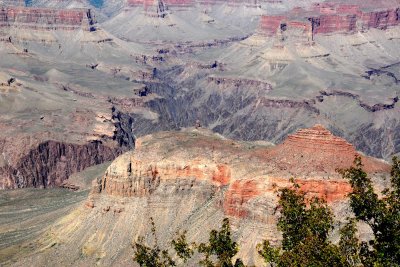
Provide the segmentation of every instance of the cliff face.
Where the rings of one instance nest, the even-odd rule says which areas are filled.
[[[62,30],[73,30],[82,29],[88,31],[95,31],[95,23],[96,23],[93,12],[89,9],[53,9],[35,8],[14,6],[16,7],[0,7],[0,28],[14,27],[23,29]]]
[[[135,147],[135,137],[132,132],[130,118],[118,115],[118,111],[114,108],[114,113],[98,113],[97,115],[87,111],[83,112],[72,113],[72,119],[65,116],[67,128],[59,134],[47,131],[46,126],[59,127],[62,122],[56,115],[57,122],[52,121],[50,115],[37,118],[43,127],[37,131],[22,131],[15,133],[13,128],[1,123],[3,134],[0,139],[0,189],[9,189],[31,187],[47,188],[59,186],[74,173],[80,172],[88,167],[111,161],[122,153]],[[15,120],[15,124],[20,125],[21,121]]]
[[[362,27],[365,29],[374,28],[382,29],[386,29],[391,26],[395,26],[400,24],[400,8],[394,8],[396,9],[385,10],[383,11],[369,12],[361,14],[361,18],[363,25]]]
[[[331,15],[322,15],[316,18],[311,18],[311,22],[313,30],[313,35],[317,34],[338,33],[342,32],[345,33],[353,33],[356,29],[357,18],[356,15],[338,15],[335,14]]]
[[[260,32],[268,36],[273,36],[291,28],[290,24],[298,25],[299,20],[306,25],[303,37],[307,36],[310,29],[312,33],[312,40],[318,34],[328,34],[341,33],[352,34],[357,31],[366,30],[371,28],[375,28],[383,30],[389,27],[400,25],[400,17],[399,15],[400,7],[390,9],[374,11],[364,11],[363,5],[355,5],[331,3],[317,3],[308,10],[295,8],[284,14],[271,16],[267,15],[261,17],[260,26]]]
[[[205,135],[200,131],[186,132],[178,132],[174,137],[169,133],[163,133],[139,139],[136,150],[125,154],[116,159],[107,170],[101,184],[101,190],[110,195],[130,197],[140,197],[155,194],[164,187],[164,183],[180,183],[181,180],[199,182],[205,182],[217,188],[229,187],[223,206],[226,212],[231,215],[245,216],[246,212],[239,210],[239,214],[233,211],[236,205],[240,205],[255,197],[274,190],[272,185],[279,187],[288,185],[290,177],[298,178],[298,183],[308,191],[320,181],[321,185],[314,188],[314,193],[320,195],[326,193],[325,197],[331,201],[345,198],[349,190],[347,182],[340,179],[336,170],[350,167],[357,153],[353,146],[343,139],[333,135],[321,125],[317,125],[309,129],[303,129],[290,136],[280,145],[273,147],[258,147],[245,152],[242,144]],[[386,163],[370,158],[361,156],[369,173],[385,173],[390,169]],[[239,170],[244,166],[245,170]]]
[[[47,141],[31,149],[26,155],[21,157],[15,164],[10,165],[6,165],[0,168],[0,189],[8,189],[30,187],[39,187],[44,188],[58,186],[72,174],[83,170],[88,167],[112,160],[124,150],[122,149],[109,147],[104,145],[99,141],[94,141],[85,145],[71,144],[52,141]]]

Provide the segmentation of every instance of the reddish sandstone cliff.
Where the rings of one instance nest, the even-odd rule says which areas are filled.
[[[57,9],[34,8],[26,7],[2,7],[0,10],[0,27],[14,27],[27,29],[64,30],[72,30],[81,29],[89,31],[94,31],[95,29],[94,23],[96,23],[93,12],[89,9],[63,9],[65,10]]]
[[[304,29],[304,38],[310,29],[312,32],[312,39],[319,34],[325,34],[342,33],[351,34],[363,30],[367,30],[371,28],[375,28],[383,30],[391,27],[400,25],[400,6],[378,10],[367,10],[361,5],[332,3],[328,2],[326,3],[317,3],[307,10],[299,8],[295,8],[288,12],[280,15],[266,15],[261,17],[260,24],[260,32],[269,37],[281,34],[285,30],[298,26],[300,22],[308,26],[302,26]]]
[[[168,192],[175,193],[201,190],[205,186],[216,193],[221,191],[224,195],[219,205],[223,210],[225,214],[238,217],[250,217],[260,221],[268,222],[271,218],[263,214],[262,209],[271,209],[277,199],[276,193],[278,189],[292,186],[289,178],[295,178],[301,189],[309,196],[316,196],[325,198],[328,202],[343,201],[351,190],[350,185],[337,173],[337,169],[350,167],[357,153],[353,146],[343,139],[333,135],[321,125],[317,125],[311,128],[298,130],[295,134],[291,135],[281,144],[274,147],[256,146],[249,147],[247,143],[241,143],[219,137],[202,130],[192,130],[174,133],[166,132],[144,137],[138,140],[137,149],[121,156],[113,162],[106,172],[101,185],[101,190],[110,196],[139,197],[164,194]],[[390,167],[387,163],[367,157],[361,156],[369,173],[387,173]]]

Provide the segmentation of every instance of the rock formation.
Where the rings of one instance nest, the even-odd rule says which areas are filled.
[[[356,152],[353,146],[342,139],[334,136],[319,124],[309,129],[300,130],[291,136],[282,144],[275,147],[262,144],[229,140],[203,129],[187,129],[176,132],[163,132],[139,138],[135,149],[120,156],[108,167],[101,181],[94,181],[94,186],[88,200],[78,209],[66,217],[42,238],[40,244],[50,244],[57,242],[57,246],[38,247],[42,252],[29,259],[36,264],[57,262],[89,265],[95,261],[103,265],[127,264],[131,250],[129,246],[131,239],[149,232],[148,218],[152,216],[156,225],[160,244],[165,244],[177,230],[188,230],[188,239],[200,241],[207,238],[208,230],[216,227],[225,216],[230,217],[235,237],[241,248],[240,255],[248,264],[261,264],[261,259],[257,257],[254,246],[264,238],[269,238],[276,242],[280,239],[276,226],[277,189],[292,186],[289,178],[294,177],[296,182],[308,197],[317,196],[325,198],[336,214],[347,213],[347,195],[351,190],[351,186],[332,169],[351,165]],[[387,176],[390,166],[384,162],[364,157],[364,162],[373,177]],[[301,152],[304,159],[304,168],[288,170],[285,157],[296,157]],[[334,156],[321,167],[314,161]],[[55,259],[54,255],[72,255],[65,257]],[[342,220],[345,216],[338,215],[337,220]],[[107,244],[107,251],[103,250],[103,244]],[[284,157],[277,157],[277,153],[282,153]],[[194,266],[196,262],[189,262],[188,265]],[[78,258],[73,255],[85,255]]]
[[[39,187],[44,188],[62,185],[63,181],[67,179],[72,174],[83,170],[88,167],[112,160],[124,150],[122,149],[109,147],[98,141],[91,142],[85,145],[71,144],[52,141],[47,141],[30,150],[27,154],[18,159],[18,162],[14,163],[9,162],[0,168],[0,189],[8,189],[30,187]]]
[[[229,185],[229,190],[226,207],[230,207],[236,203],[243,203],[256,195],[262,194],[262,189],[271,184],[268,177],[287,177],[283,184],[288,184],[288,179],[292,176],[304,179],[304,187],[309,188],[309,179],[316,183],[316,178],[326,182],[329,188],[330,177],[339,177],[337,170],[350,167],[357,153],[354,147],[343,139],[333,135],[320,124],[308,129],[302,129],[291,135],[281,144],[271,148],[258,148],[245,153],[240,149],[243,145],[229,141],[214,139],[203,135],[203,130],[193,130],[194,137],[185,132],[177,133],[175,137],[167,133],[155,135],[156,140],[164,140],[165,144],[158,143],[148,137],[140,139],[136,150],[125,154],[116,159],[107,170],[103,179],[101,189],[110,195],[131,197],[136,196],[145,196],[157,192],[159,186],[166,182],[185,180],[201,181],[210,183],[217,187]],[[383,173],[388,171],[387,164],[368,157],[361,156],[369,173]],[[243,164],[249,164],[245,170],[252,170],[252,179],[238,170]],[[340,190],[334,185],[332,189],[326,189],[327,193],[337,194]],[[334,178],[333,183],[346,184],[346,182]],[[243,200],[233,200],[237,194]],[[269,173],[267,176],[261,175],[263,171]],[[326,196],[330,199],[335,199],[337,196]],[[163,150],[168,146],[170,147],[167,153]],[[347,188],[343,193],[342,197],[346,196]],[[279,178],[273,182],[278,184]],[[185,147],[179,147],[179,143]],[[325,190],[322,185],[321,190]],[[272,187],[268,189],[273,191]]]
[[[285,14],[279,15],[262,15],[260,23],[260,29],[261,33],[267,36],[272,36],[280,34],[292,25],[298,26],[300,21],[303,25],[304,33],[303,37],[307,36],[311,30],[313,40],[316,34],[325,34],[342,33],[351,34],[358,31],[367,30],[371,28],[384,29],[393,26],[400,25],[400,7],[390,9],[374,11],[366,11],[366,9],[359,5],[344,4],[327,2],[328,3],[318,3],[311,7],[310,10],[306,10],[295,8]]]
[[[316,125],[311,128],[298,130],[295,134],[289,135],[287,139],[281,144],[276,146],[273,150],[275,160],[280,167],[292,173],[323,172],[327,174],[334,174],[337,169],[342,169],[350,167],[354,158],[357,153],[354,147],[345,140],[339,137],[333,135],[321,125]],[[375,172],[382,166],[379,162],[370,160],[370,158],[363,157],[366,167],[369,172]]]
[[[254,80],[242,78],[219,77],[217,77],[209,76],[208,78],[208,82],[217,85],[221,88],[225,89],[230,88],[230,89],[235,88],[239,88],[244,89],[253,87],[257,87],[258,88],[262,91],[267,92],[273,90],[272,85],[264,81]]]
[[[95,25],[96,21],[92,10],[88,9],[70,9],[64,10],[52,9],[36,8],[15,6],[17,7],[0,7],[0,28],[16,27],[21,29],[48,30],[73,30],[82,29],[88,31],[96,31]]]

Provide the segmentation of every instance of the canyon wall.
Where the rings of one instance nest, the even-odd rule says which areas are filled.
[[[90,124],[85,124],[85,121],[91,123],[93,118],[84,116],[77,118],[83,129],[94,131],[89,133],[81,132],[77,139],[70,136],[74,133],[68,132],[61,136],[46,132],[33,133],[27,134],[17,134],[10,136],[0,138],[0,189],[9,189],[31,187],[35,187],[44,188],[61,186],[66,179],[72,174],[82,171],[88,167],[110,161],[114,160],[120,154],[135,147],[135,137],[132,131],[132,119],[120,113],[117,109],[113,108],[109,114],[101,114],[96,117],[94,126]]]
[[[56,9],[32,8],[28,7],[12,7],[8,6],[6,7],[0,7],[0,28],[13,27],[23,29],[32,29],[36,30],[40,29],[49,30],[73,30],[82,29],[88,31],[96,31],[95,25],[96,21],[92,10],[88,9],[66,9],[62,10]]]
[[[360,156],[365,165],[365,170],[369,173],[387,173],[390,169],[389,164],[359,154],[352,145],[345,140],[335,136],[320,124],[308,129],[302,129],[291,135],[281,144],[274,147],[255,146],[250,149],[246,149],[244,144],[227,139],[221,139],[204,130],[197,130],[177,132],[167,132],[156,134],[138,139],[137,146],[135,150],[118,157],[108,168],[101,182],[100,191],[112,196],[133,197],[141,197],[159,193],[174,188],[182,188],[188,188],[206,183],[217,190],[228,188],[221,206],[228,215],[244,217],[253,212],[245,206],[252,200],[264,195],[273,195],[277,188],[282,188],[290,185],[290,178],[294,177],[301,187],[312,195],[317,195],[323,197],[332,202],[345,199],[350,189],[349,184],[340,178],[336,170],[351,167],[356,155]]]
[[[293,26],[298,26],[300,22],[308,26],[302,26],[304,29],[304,37],[312,31],[312,40],[316,34],[325,34],[342,33],[351,34],[356,32],[373,28],[385,30],[389,27],[400,25],[400,7],[374,11],[368,11],[359,5],[330,3],[320,3],[313,5],[310,9],[306,10],[299,8],[295,8],[284,14],[278,15],[262,15],[259,28],[261,33],[267,36],[273,36],[283,32]]]
[[[103,145],[101,141],[95,141],[82,145],[52,141],[46,141],[33,148],[25,155],[18,159],[17,163],[10,165],[6,165],[0,168],[0,189],[8,189],[30,187],[39,187],[44,188],[58,186],[72,174],[83,170],[88,167],[112,160],[118,155],[123,152],[123,149],[110,147]]]

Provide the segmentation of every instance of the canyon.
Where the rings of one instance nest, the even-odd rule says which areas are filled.
[[[218,2],[200,3],[210,7],[207,20],[203,20],[205,12],[196,10],[197,2],[164,2],[169,7],[166,18],[147,17],[143,10],[147,2],[127,2],[120,12],[106,20],[102,11],[85,4],[86,8],[57,9],[41,1],[26,7],[17,2],[3,6],[1,49],[4,60],[1,69],[4,101],[13,101],[17,108],[6,109],[14,120],[5,116],[2,122],[5,144],[2,149],[3,188],[15,188],[21,186],[44,186],[43,183],[26,182],[26,178],[17,178],[16,170],[21,160],[29,158],[29,153],[51,140],[65,145],[90,147],[92,141],[101,143],[108,152],[106,157],[97,149],[87,166],[109,160],[132,147],[134,138],[162,130],[172,130],[195,125],[197,121],[203,126],[228,137],[240,140],[265,140],[278,143],[299,128],[323,122],[333,133],[346,138],[366,154],[388,159],[399,151],[398,94],[398,63],[395,45],[400,35],[395,16],[397,7],[388,2],[383,7],[386,11],[372,11],[368,3],[353,5],[338,3],[311,3],[305,6],[288,8],[282,15],[262,15],[264,5],[273,7],[278,4],[261,2],[260,6],[246,6],[247,11],[231,24],[227,23],[228,14],[244,6]],[[333,16],[330,20],[334,22],[334,16],[355,16],[357,27],[347,32],[333,27],[329,20],[319,28],[312,27],[312,18],[319,18]],[[131,19],[143,21],[143,37],[135,26],[131,35],[122,21]],[[199,18],[199,23],[209,28],[201,34],[187,23],[187,15]],[[67,166],[66,174],[55,182],[48,182],[48,186],[58,186],[70,174],[82,169]],[[32,135],[26,149],[10,150],[18,140]],[[367,48],[372,50],[379,60],[361,61]],[[24,96],[40,102],[34,110],[24,106]],[[340,100],[351,110],[344,114],[337,110],[334,102]],[[213,17],[221,19],[224,34],[219,34],[219,27]],[[37,172],[42,166],[30,166],[26,173]],[[16,133],[13,125],[20,125],[27,133]],[[216,11],[221,4],[226,8],[223,16]],[[394,59],[387,58],[381,47],[392,53]],[[173,30],[163,38],[164,28]],[[374,26],[371,21],[367,16],[376,17]],[[171,20],[182,21],[171,27]],[[7,86],[10,78],[17,81]],[[308,73],[298,77],[292,73]],[[336,34],[342,38],[331,41]],[[385,88],[385,94],[378,93],[381,88]],[[187,38],[179,37],[182,31]]]
[[[323,197],[334,211],[336,224],[331,238],[336,241],[338,228],[350,212],[347,196],[351,189],[347,181],[342,179],[336,170],[350,167],[356,154],[360,156],[377,189],[382,190],[388,183],[391,156],[400,155],[400,3],[396,0],[317,1],[271,0],[248,1],[166,0],[125,0],[99,1],[77,0],[40,0],[24,1],[0,0],[0,265],[13,266],[91,266],[132,266],[130,243],[142,234],[149,242],[150,216],[154,219],[161,244],[165,245],[178,231],[187,230],[189,240],[206,241],[207,231],[218,228],[224,216],[231,219],[234,239],[241,245],[240,257],[247,263],[263,266],[254,246],[268,237],[275,245],[282,240],[276,226],[278,214],[276,210],[278,189],[292,186],[291,177],[309,197]],[[367,240],[371,233],[365,225],[359,225],[360,237]]]

